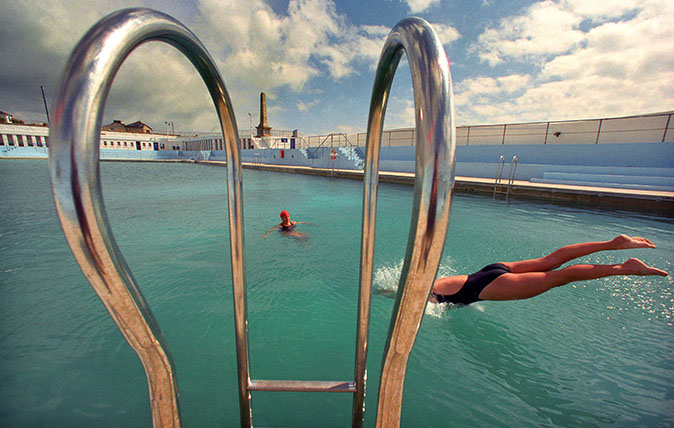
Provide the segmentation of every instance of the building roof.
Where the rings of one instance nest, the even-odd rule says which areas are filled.
[[[148,125],[139,120],[135,122],[130,124],[125,125],[128,127],[146,127],[150,129],[153,129]]]

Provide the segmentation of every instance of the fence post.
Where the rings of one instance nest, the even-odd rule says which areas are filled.
[[[662,140],[661,142],[665,142],[666,137],[669,126],[671,120],[672,114],[669,114],[667,122],[664,129]]]

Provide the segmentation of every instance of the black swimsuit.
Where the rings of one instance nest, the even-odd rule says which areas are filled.
[[[450,303],[467,305],[481,300],[479,296],[482,290],[487,287],[490,283],[503,274],[511,272],[506,266],[500,263],[495,263],[487,266],[475,273],[468,276],[467,280],[459,291],[450,295],[443,295],[432,292],[431,295],[440,303]]]
[[[288,226],[284,226],[283,224],[279,225],[281,226],[280,230],[283,232],[287,232],[293,230],[293,227],[294,229],[296,223],[292,223]]]

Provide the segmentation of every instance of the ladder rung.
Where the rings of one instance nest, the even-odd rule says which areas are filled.
[[[356,392],[356,387],[354,382],[348,381],[307,381],[285,380],[251,380],[248,387],[249,391],[281,391],[304,392]]]

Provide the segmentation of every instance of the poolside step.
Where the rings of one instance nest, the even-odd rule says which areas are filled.
[[[660,190],[674,190],[674,177],[662,176],[649,176],[627,175],[579,173],[559,172],[545,172],[542,178],[532,178],[531,181],[535,182],[553,184],[565,184],[622,188],[637,189]]]
[[[605,182],[631,184],[642,184],[669,187],[674,187],[674,176],[657,176],[635,175],[602,174],[590,173],[551,172],[546,172],[542,175],[544,179],[571,180],[584,181]]]

